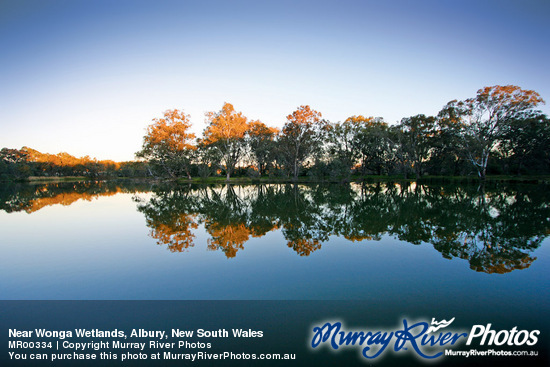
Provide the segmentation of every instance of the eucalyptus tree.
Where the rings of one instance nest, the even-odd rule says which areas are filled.
[[[349,175],[358,158],[359,152],[357,144],[357,138],[360,127],[360,123],[349,118],[340,124],[340,122],[328,125],[327,133],[328,141],[328,151],[332,162],[337,162],[341,169],[339,169]]]
[[[550,119],[544,114],[538,111],[529,113],[525,113],[513,120],[508,124],[503,143],[502,148],[507,154],[507,165],[514,172],[519,175],[523,173],[534,174],[546,174],[550,173]]]
[[[461,124],[454,108],[444,108],[436,118],[436,126],[435,133],[432,140],[432,149],[429,162],[430,174],[449,175],[459,175],[470,167],[465,161],[462,148],[461,129]]]
[[[388,124],[384,121],[382,117],[370,117],[366,118],[353,116],[347,119],[360,124],[355,137],[355,144],[357,151],[357,161],[361,168],[361,172],[364,176],[368,171],[381,175],[384,170],[388,172],[388,164],[391,159],[391,143]]]
[[[278,139],[278,143],[279,153],[286,168],[292,175],[294,180],[297,180],[298,175],[304,162],[310,158],[317,149],[321,147],[322,142],[320,136],[324,125],[321,119],[321,113],[310,108],[306,105],[300,107],[291,114],[287,116],[287,121],[284,126]]]
[[[491,154],[504,139],[507,125],[525,113],[531,111],[544,101],[537,92],[530,90],[524,90],[517,86],[510,85],[502,86],[496,86],[481,88],[475,97],[460,101],[454,100],[449,102],[441,112],[446,115],[452,115],[457,119],[462,147],[466,157],[476,169],[480,179],[484,180],[486,176],[488,161]]]
[[[358,138],[364,123],[370,119],[362,116],[352,116],[342,122],[327,125],[328,151],[332,164],[338,166],[338,170],[345,175],[349,176],[353,168],[357,163],[360,157],[361,152]]]
[[[271,161],[273,161],[275,152],[275,138],[278,132],[278,130],[274,128],[266,126],[265,124],[259,121],[252,121],[247,132],[246,138],[252,159],[256,165],[260,177],[266,170]]]
[[[146,136],[145,134],[142,149],[136,153],[137,157],[146,159],[156,167],[160,168],[160,170],[172,177],[176,177],[183,171],[191,179],[190,168],[196,148],[194,144],[195,135],[189,132],[191,125],[188,115],[181,110],[174,109],[165,111],[163,118],[154,118],[152,124],[148,126]]]
[[[422,176],[424,169],[423,169],[426,162],[429,158],[433,147],[433,143],[436,132],[436,118],[431,116],[426,116],[421,114],[410,117],[407,117],[402,119],[399,125],[403,132],[403,144],[405,144],[404,148],[407,153],[415,173],[417,179]]]
[[[330,124],[328,130],[329,148],[329,152],[332,158],[338,162],[342,167],[349,174],[354,167],[360,167],[361,173],[366,174],[368,170],[381,174],[382,170],[388,159],[389,145],[388,126],[381,117],[368,117],[353,115],[341,123]]]
[[[245,135],[249,128],[249,123],[247,118],[240,112],[235,111],[233,105],[225,102],[222,108],[219,112],[210,112],[206,113],[208,125],[204,131],[203,135],[202,144],[209,146],[214,149],[219,151],[222,158],[222,162],[225,166],[227,179],[228,181],[237,164],[243,156],[245,151]]]

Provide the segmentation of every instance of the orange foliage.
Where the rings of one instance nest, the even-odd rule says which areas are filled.
[[[29,214],[39,210],[47,206],[57,205],[61,205],[68,206],[79,200],[91,201],[101,196],[113,196],[123,191],[117,186],[116,190],[98,194],[81,193],[75,192],[65,193],[61,193],[52,197],[48,197],[38,198],[30,201],[29,205],[23,209]]]
[[[260,121],[251,121],[249,124],[249,129],[248,134],[251,136],[260,136],[273,137],[279,133],[278,129],[273,127],[269,127]]]
[[[249,128],[249,125],[247,119],[241,112],[236,112],[232,104],[225,102],[220,112],[210,112],[206,113],[207,120],[210,122],[204,133],[204,142],[207,144],[211,144],[221,140],[242,139]]]
[[[153,222],[149,224],[152,228],[150,233],[151,237],[157,240],[157,244],[161,245],[165,244],[171,252],[183,252],[184,250],[194,246],[193,239],[196,236],[192,233],[192,229],[198,228],[198,224],[194,221],[195,215],[182,214],[174,218],[173,222],[167,224],[163,223],[157,223]]]
[[[222,249],[228,259],[234,257],[239,249],[244,249],[244,243],[250,238],[251,232],[244,224],[232,224],[225,226],[215,223],[207,223],[206,227],[212,238],[208,240],[210,250]]]
[[[301,256],[309,256],[313,252],[319,250],[321,247],[321,243],[315,239],[311,239],[302,238],[292,241],[288,241],[287,246],[295,251]]]
[[[144,145],[148,145],[153,146],[160,145],[164,146],[173,151],[182,151],[186,149],[196,149],[196,147],[189,142],[195,139],[195,134],[186,132],[191,128],[191,124],[189,120],[189,115],[187,115],[182,111],[176,109],[164,111],[164,118],[157,118],[153,119],[154,123],[148,126],[146,135],[144,138]]]
[[[476,100],[489,106],[495,106],[498,108],[502,108],[506,105],[515,112],[535,107],[539,104],[544,104],[545,103],[538,93],[532,90],[524,90],[517,86],[511,85],[503,86],[495,85],[497,86],[485,87],[477,91],[477,95]]]
[[[370,241],[374,240],[378,240],[378,238],[372,235],[361,235],[353,234],[351,235],[345,235],[344,238],[353,242],[360,242],[364,240],[368,240]]]
[[[61,167],[74,167],[78,165],[88,165],[92,163],[99,164],[105,166],[110,166],[116,169],[120,169],[120,163],[110,160],[102,160],[100,161],[94,158],[87,156],[79,158],[73,156],[67,153],[63,152],[56,154],[42,153],[34,149],[26,147],[22,147],[21,151],[27,154],[27,159],[29,162],[46,163]]]
[[[316,123],[320,122],[322,116],[320,112],[311,109],[309,105],[302,105],[295,111],[291,114],[286,117],[288,121],[293,124],[306,125],[310,126]]]
[[[517,270],[529,268],[530,266],[536,258],[525,254],[525,256],[520,259],[511,259],[503,257],[492,256],[484,261],[477,262],[474,264],[470,263],[470,268],[478,272],[482,272],[492,274],[494,273],[499,274],[504,274],[512,272],[513,270]]]
[[[365,126],[366,127],[383,126],[388,127],[387,123],[383,121],[380,117],[376,118],[371,116],[369,117],[365,117],[362,115],[353,115],[355,116],[348,117],[344,122],[344,124],[348,124]]]

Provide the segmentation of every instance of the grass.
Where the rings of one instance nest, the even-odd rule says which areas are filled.
[[[89,180],[91,179],[83,176],[47,176],[49,177],[41,176],[30,176],[29,178],[28,176],[28,181],[33,182],[62,182],[83,181]]]
[[[550,183],[550,176],[546,175],[520,176],[496,175],[487,176],[485,180],[488,183],[518,183],[533,184]],[[423,176],[417,181],[421,183],[451,183],[464,184],[479,183],[480,181],[477,176]]]

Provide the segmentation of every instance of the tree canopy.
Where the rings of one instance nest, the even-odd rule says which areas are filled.
[[[292,174],[294,180],[296,180],[302,165],[311,155],[320,144],[319,137],[321,117],[321,113],[312,109],[307,105],[299,107],[293,112],[287,116],[287,121],[282,130],[279,140],[282,157],[288,169]]]
[[[213,147],[219,151],[222,157],[222,161],[225,165],[227,178],[228,181],[242,155],[244,150],[244,137],[250,127],[248,120],[242,113],[235,110],[232,104],[226,102],[220,111],[206,113],[208,125],[204,132],[203,144]]]
[[[190,168],[193,151],[197,148],[194,144],[195,134],[189,132],[191,125],[189,118],[182,110],[165,110],[163,118],[154,118],[152,124],[148,126],[146,135],[144,137],[142,150],[135,154],[138,157],[145,158],[170,176],[175,177],[183,171],[190,178]]]
[[[459,135],[462,148],[467,158],[475,168],[480,178],[485,179],[489,158],[492,152],[505,136],[506,127],[524,113],[532,110],[544,101],[537,92],[530,90],[524,90],[517,86],[510,85],[504,86],[496,86],[483,88],[477,91],[477,96],[461,101],[452,100],[444,108],[445,114],[456,119],[458,123],[456,126],[460,131]]]

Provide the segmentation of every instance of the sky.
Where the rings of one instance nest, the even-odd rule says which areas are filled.
[[[0,147],[19,148],[27,146],[46,153],[66,152],[78,157],[84,156],[121,161],[132,160],[142,144],[146,127],[168,109],[181,109],[190,115],[194,133],[200,135],[206,126],[205,112],[220,110],[224,102],[228,102],[250,119],[259,120],[270,126],[282,127],[288,115],[301,105],[309,105],[331,122],[344,121],[349,115],[382,116],[390,125],[415,114],[436,115],[449,100],[474,97],[478,89],[486,86],[511,84],[536,91],[550,103],[550,76],[548,65],[550,57],[550,0],[405,1],[322,1],[210,1],[162,1],[0,0]],[[549,115],[549,105],[539,107]]]

